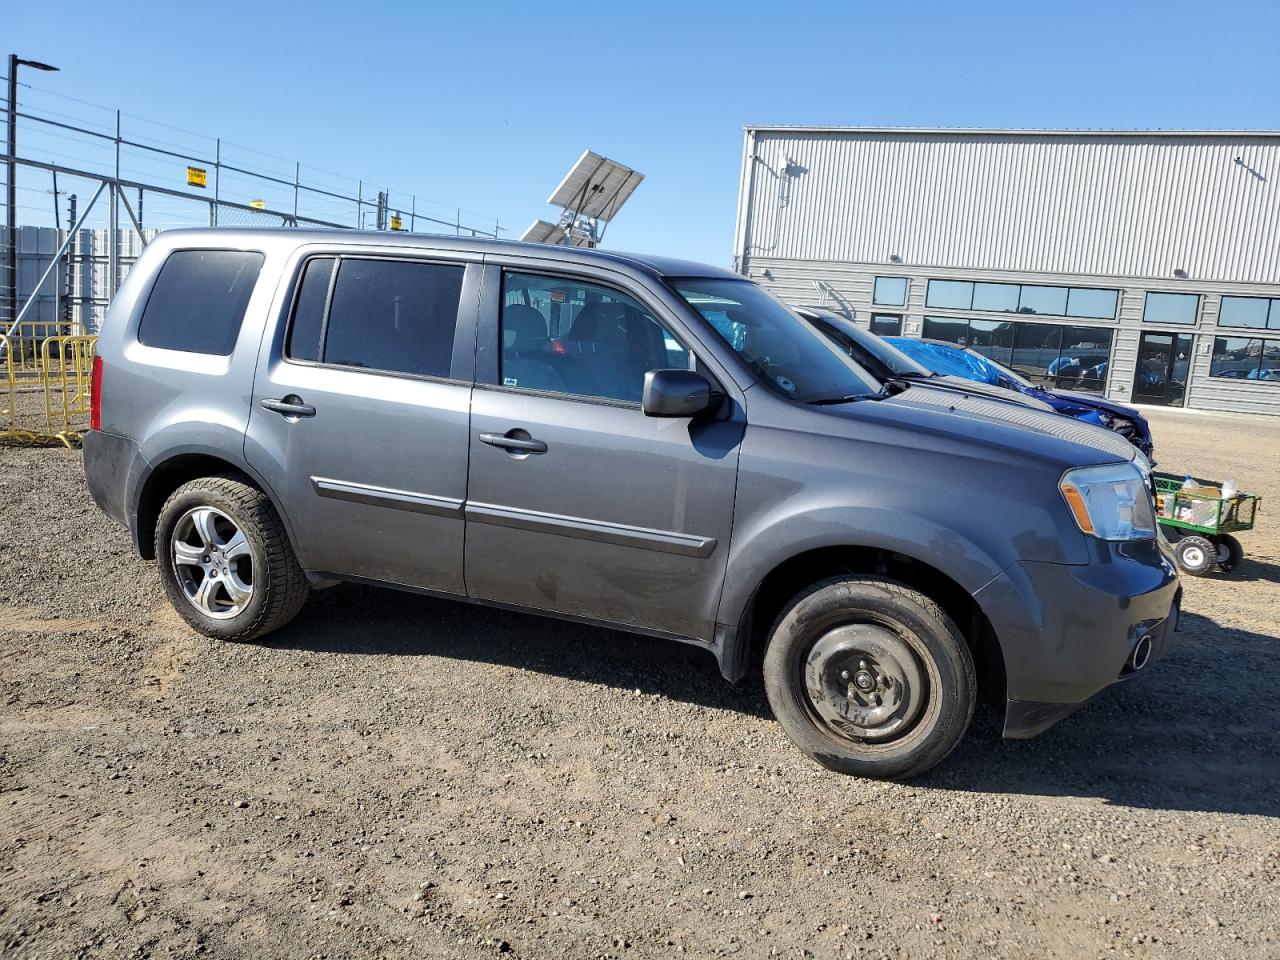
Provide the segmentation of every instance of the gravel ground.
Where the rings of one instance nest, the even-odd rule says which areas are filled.
[[[1175,652],[1148,676],[1113,691],[1033,742],[1002,742],[996,713],[980,711],[968,739],[944,766],[908,786],[853,780],[822,771],[792,748],[770,716],[759,682],[727,687],[708,656],[689,647],[436,600],[346,585],[315,595],[296,623],[263,643],[220,646],[191,633],[165,604],[152,567],[130,556],[125,536],[92,508],[75,451],[0,449],[0,955],[15,957],[664,957],[677,954],[811,957],[1280,957],[1280,524],[1267,508],[1236,576],[1187,580],[1184,628]],[[1153,418],[1162,464],[1240,483],[1280,504],[1280,420],[1160,414]]]

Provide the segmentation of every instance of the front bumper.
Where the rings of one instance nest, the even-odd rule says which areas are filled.
[[[1007,700],[1004,736],[1014,738],[1034,737],[1108,687],[1146,672],[1171,649],[1181,595],[1176,568],[1166,545],[1157,540],[1119,544],[1095,542],[1092,563],[1081,565],[1022,562],[1014,565],[974,595],[998,636],[1005,664]],[[1130,658],[1143,637],[1149,638],[1151,656],[1135,671]]]

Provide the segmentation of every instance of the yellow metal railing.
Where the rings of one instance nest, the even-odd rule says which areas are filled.
[[[87,424],[90,411],[92,366],[97,337],[80,333],[67,334],[68,324],[49,321],[22,321],[6,334],[0,334],[0,365],[4,367],[0,390],[0,442],[40,445],[60,443],[70,447],[75,445]]]

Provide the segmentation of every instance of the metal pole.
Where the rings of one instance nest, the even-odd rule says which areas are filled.
[[[410,232],[416,232],[416,194],[411,196],[411,223]]]
[[[109,267],[108,288],[109,296],[113,299],[118,289],[119,279],[120,253],[118,243],[119,239],[118,218],[118,197],[120,168],[121,114],[117,109],[116,118],[114,179],[111,184],[109,199],[108,230],[108,257]]]
[[[293,202],[293,208],[294,226],[297,227],[297,222],[299,202],[300,163],[295,161],[294,193]]]
[[[68,214],[67,221],[69,225],[68,232],[65,271],[65,282],[64,321],[70,330],[74,317],[73,299],[75,291],[74,278],[74,252],[76,235],[71,226],[77,221],[77,196],[73,193],[68,196]]]
[[[359,229],[362,227],[362,181],[358,181],[358,191],[356,217],[356,228]]]
[[[6,186],[7,192],[7,279],[6,288],[10,319],[17,313],[17,261],[16,250],[17,238],[16,215],[16,149],[15,145],[17,114],[16,106],[18,57],[11,53],[8,58],[7,117],[7,135],[6,144],[8,157]]]
[[[214,199],[210,206],[210,227],[217,226],[218,214],[218,208],[220,196],[220,138],[217,138],[215,149],[215,178]]]

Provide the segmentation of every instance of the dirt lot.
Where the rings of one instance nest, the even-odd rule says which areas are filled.
[[[345,585],[316,595],[297,622],[265,643],[225,647],[192,634],[165,605],[152,568],[129,555],[125,536],[91,507],[75,451],[0,449],[0,948],[5,957],[626,957],[723,955],[809,957],[1280,957],[1280,420],[1161,414],[1153,419],[1162,464],[1225,479],[1272,498],[1235,577],[1189,580],[1179,648],[1150,675],[1110,693],[1034,742],[1002,742],[994,712],[980,712],[968,740],[940,770],[906,787],[847,779],[820,770],[791,747],[770,717],[759,683],[728,688],[708,656],[687,647],[446,602]]]

